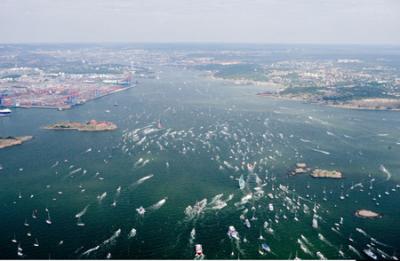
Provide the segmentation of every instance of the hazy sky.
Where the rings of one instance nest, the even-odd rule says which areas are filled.
[[[244,42],[267,43],[357,43],[374,44],[379,43],[400,44],[400,0],[195,0],[0,0],[0,43],[47,42]]]

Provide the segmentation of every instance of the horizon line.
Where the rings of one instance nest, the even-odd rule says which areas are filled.
[[[97,45],[129,44],[143,44],[154,45],[158,44],[163,45],[180,45],[184,44],[191,45],[261,45],[292,45],[327,46],[368,46],[372,47],[375,46],[400,47],[400,43],[326,43],[304,42],[289,43],[281,42],[230,42],[208,41],[169,41],[128,41],[87,41],[81,42],[71,41],[67,42],[47,41],[41,42],[0,42],[0,45]]]

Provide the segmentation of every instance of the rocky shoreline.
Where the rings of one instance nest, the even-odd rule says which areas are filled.
[[[332,102],[324,101],[320,99],[315,99],[315,97],[311,95],[304,94],[300,95],[283,95],[278,92],[261,92],[256,94],[257,96],[264,97],[269,97],[275,99],[293,101],[299,101],[304,103],[321,105],[331,107],[345,109],[358,110],[381,111],[400,111],[400,99],[369,98],[367,99],[354,100],[350,100],[345,102],[336,103]]]
[[[117,129],[117,125],[111,122],[101,121],[91,120],[85,123],[73,122],[63,122],[57,123],[43,127],[46,129],[53,130],[74,130],[91,132],[104,131],[110,131],[115,130]]]
[[[0,149],[2,149],[8,147],[19,145],[23,143],[32,139],[34,137],[32,136],[18,136],[16,137],[11,136],[3,138],[1,136],[0,138]]]
[[[336,170],[332,170],[332,171],[320,169],[316,169],[309,175],[312,176],[314,178],[326,178],[339,179],[343,178],[343,176],[341,172]]]

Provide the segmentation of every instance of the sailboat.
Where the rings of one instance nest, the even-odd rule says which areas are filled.
[[[19,256],[23,256],[23,252],[22,254],[23,249],[21,247],[19,243],[17,250],[17,255]]]
[[[77,222],[77,226],[85,226],[85,222],[84,224],[81,220],[81,217],[79,217]]]
[[[32,214],[32,218],[35,219],[37,218],[36,213],[38,211],[34,210],[33,210]]]
[[[50,225],[51,223],[52,225],[52,223],[49,212],[47,212],[48,218],[47,216],[46,223]]]
[[[262,250],[264,250],[266,252],[271,252],[270,246],[266,243],[262,243],[261,246]]]
[[[201,244],[196,244],[195,247],[195,259],[202,259],[204,258],[203,249]]]
[[[243,176],[244,175],[241,175],[238,181],[239,181],[239,187],[242,191],[245,187],[245,183],[246,184],[244,179]]]
[[[319,228],[318,227],[318,221],[316,217],[314,216],[312,220],[312,227],[315,229]]]
[[[244,224],[247,228],[251,228],[251,226],[250,221],[246,218],[244,222]]]
[[[17,243],[17,241],[15,233],[14,232],[14,236],[12,240],[10,241],[13,243]]]

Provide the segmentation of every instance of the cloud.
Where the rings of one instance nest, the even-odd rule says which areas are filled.
[[[400,44],[400,35],[397,30],[400,26],[400,1],[394,0],[205,0],[199,1],[189,0],[36,0],[0,0],[0,42],[183,42],[236,42],[291,43],[388,43]]]

